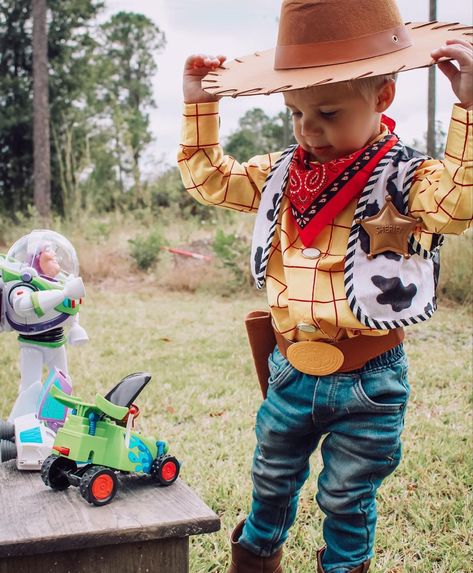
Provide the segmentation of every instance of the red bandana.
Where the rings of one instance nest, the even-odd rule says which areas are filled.
[[[311,245],[318,234],[328,224],[356,197],[362,192],[376,166],[385,154],[397,143],[398,139],[394,134],[390,134],[374,144],[369,145],[351,155],[324,163],[309,163],[307,153],[299,146],[294,154],[289,167],[289,197],[291,204],[291,208],[301,240],[306,247]]]

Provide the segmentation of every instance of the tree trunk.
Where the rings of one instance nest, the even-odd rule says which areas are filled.
[[[436,156],[437,149],[436,140],[436,118],[435,120],[436,112],[436,66],[434,65],[429,68],[428,81],[428,118],[427,141],[427,154],[432,157]],[[437,0],[429,0],[429,20],[434,22],[437,18]]]
[[[51,182],[50,149],[49,113],[48,90],[47,17],[47,7],[46,0],[32,0],[33,26],[33,114],[34,118],[33,126],[34,164],[34,204],[41,217],[46,221],[50,219],[51,211]]]

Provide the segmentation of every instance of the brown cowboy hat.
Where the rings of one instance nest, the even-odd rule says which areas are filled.
[[[277,45],[275,49],[259,52],[227,62],[215,71],[209,72],[202,81],[203,89],[210,94],[235,97],[249,95],[269,94],[342,81],[399,72],[429,66],[434,63],[429,54],[448,40],[464,36],[471,41],[473,28],[456,22],[437,22],[403,23],[395,0],[283,0],[282,4]]]

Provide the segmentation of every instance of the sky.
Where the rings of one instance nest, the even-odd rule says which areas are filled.
[[[179,142],[182,108],[182,69],[187,55],[194,53],[225,54],[229,60],[257,51],[274,48],[277,37],[277,22],[280,10],[280,2],[275,0],[106,0],[105,18],[118,11],[129,11],[141,13],[148,17],[165,33],[167,42],[165,49],[156,55],[158,71],[153,79],[154,97],[158,108],[151,111],[151,124],[154,140],[146,155],[143,173],[152,173],[174,164]],[[409,145],[414,139],[422,140],[427,128],[427,69],[422,69],[399,74],[396,99],[388,114],[397,121],[396,133]],[[238,129],[238,120],[249,108],[260,107],[271,117],[284,109],[282,94],[221,99],[221,138]],[[437,0],[437,20],[448,22],[459,21],[467,24],[473,21],[473,6],[469,0]],[[452,106],[456,99],[446,78],[438,71],[437,76],[437,118],[447,130]],[[398,6],[405,21],[429,21],[429,0],[398,0]]]

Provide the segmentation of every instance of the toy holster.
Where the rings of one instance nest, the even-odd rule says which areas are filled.
[[[270,312],[266,311],[251,311],[245,318],[245,324],[254,361],[256,372],[264,399],[267,393],[269,373],[268,358],[276,345],[276,341],[272,325]]]

